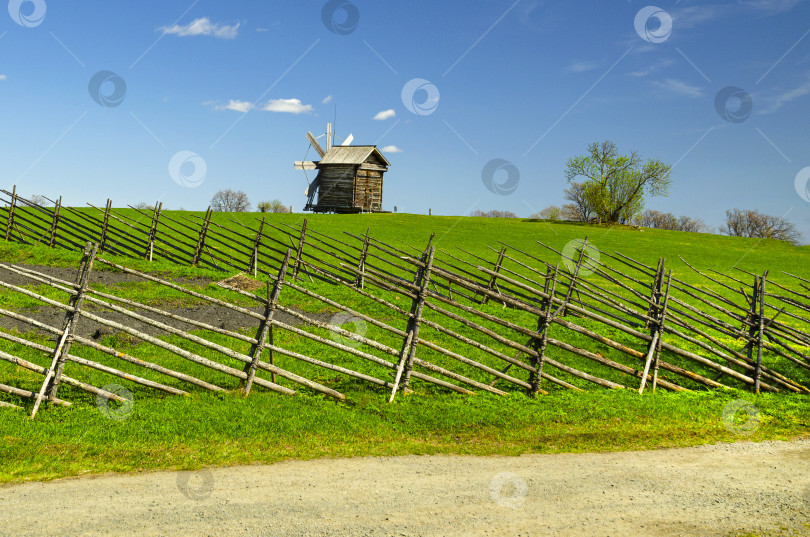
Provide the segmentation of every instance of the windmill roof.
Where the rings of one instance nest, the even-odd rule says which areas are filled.
[[[364,163],[373,154],[387,166],[391,165],[378,149],[373,145],[357,145],[355,146],[332,146],[321,159],[319,164],[354,164],[359,165]]]

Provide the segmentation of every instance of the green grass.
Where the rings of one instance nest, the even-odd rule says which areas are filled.
[[[494,219],[479,217],[428,216],[398,213],[390,214],[336,215],[312,214],[266,214],[267,222],[285,229],[283,223],[299,227],[306,217],[310,229],[356,244],[344,231],[360,236],[370,227],[372,237],[402,248],[399,240],[422,250],[432,233],[436,233],[435,246],[455,252],[458,246],[487,257],[487,246],[498,247],[497,240],[502,240],[516,247],[534,252],[544,252],[535,241],[540,240],[560,250],[569,240],[587,237],[600,249],[609,252],[616,250],[654,266],[659,257],[665,257],[677,274],[689,271],[677,258],[678,254],[705,269],[714,269],[727,272],[734,266],[760,273],[765,269],[782,270],[807,276],[810,257],[810,246],[796,247],[780,241],[738,238],[716,235],[632,228],[628,226],[601,226],[522,219]],[[22,262],[74,266],[78,254],[64,251],[39,248],[20,250],[14,246],[0,242],[0,253],[3,259]],[[256,228],[261,215],[254,213],[215,213],[212,221],[250,235],[249,231],[237,227],[231,219]],[[211,270],[182,268],[168,263],[140,261],[132,265],[184,276],[217,274]],[[173,218],[194,215],[202,218],[203,212],[166,211]],[[131,209],[114,209],[135,220],[149,221]],[[89,215],[99,214],[94,209],[78,209]],[[267,232],[279,237],[281,233],[266,227]]]
[[[697,392],[680,394],[604,390],[556,371],[558,377],[591,391],[575,394],[544,383],[550,394],[533,400],[515,391],[505,398],[486,395],[462,396],[414,382],[415,393],[388,405],[385,390],[284,357],[277,358],[277,364],[347,394],[347,403],[335,403],[303,388],[297,397],[280,396],[256,388],[247,399],[236,394],[205,394],[182,383],[122,363],[90,349],[80,348],[76,354],[192,392],[190,397],[163,396],[99,372],[70,366],[67,373],[81,371],[81,380],[97,385],[125,383],[135,396],[134,412],[124,421],[109,420],[96,408],[94,398],[65,385],[59,395],[75,403],[72,408],[45,407],[32,423],[23,412],[0,408],[0,482],[46,479],[90,473],[185,468],[320,457],[445,453],[478,455],[648,449],[724,441],[796,438],[810,432],[810,396],[708,391],[679,377],[663,376]],[[653,266],[662,255],[677,277],[700,286],[708,283],[678,260],[678,253],[699,268],[731,273],[734,265],[756,273],[771,269],[771,278],[786,285],[790,280],[778,271],[782,270],[810,278],[810,247],[796,247],[778,242],[629,228],[546,223],[539,221],[384,214],[376,215],[307,215],[309,228],[352,242],[341,230],[360,235],[370,226],[371,236],[405,249],[398,240],[423,248],[434,231],[437,246],[465,258],[456,246],[494,261],[495,255],[487,246],[498,247],[499,239],[555,264],[560,258],[534,242],[540,240],[556,249],[585,236],[605,252],[619,251]],[[166,277],[183,278],[197,291],[242,305],[251,302],[208,282],[235,273],[104,255],[108,259]],[[235,390],[238,381],[124,336],[107,336],[104,343],[139,357]],[[284,331],[276,336],[279,346],[386,379],[380,367]],[[153,305],[172,307],[196,305],[201,302],[173,290],[143,283],[131,282],[96,288]],[[76,267],[81,256],[74,252],[0,242],[0,257],[3,261]],[[403,329],[405,320],[346,288],[317,282],[305,286]],[[761,413],[761,423],[752,436],[735,435],[723,425],[723,408],[737,397],[753,402]],[[638,381],[556,348],[551,355],[567,364],[635,388]],[[555,325],[550,335],[629,365],[628,357]],[[495,367],[503,364],[434,330],[423,327],[424,338]],[[38,391],[41,377],[0,362],[3,383]],[[493,378],[421,347],[418,356],[488,384]],[[285,287],[281,303],[307,311],[332,311],[321,303]],[[491,302],[480,309],[527,327],[537,323],[532,316]],[[36,301],[0,289],[0,308],[17,309],[36,307]],[[241,364],[173,336],[165,340],[233,367]],[[808,384],[810,372],[765,352],[766,364],[788,368],[791,376]],[[3,350],[46,366],[46,357],[3,341]],[[367,336],[397,349],[401,341],[371,325]],[[204,337],[246,353],[248,345],[214,334],[201,332]],[[640,350],[639,344],[620,332],[600,326],[598,332]],[[268,222],[301,225],[303,215],[268,215]],[[408,310],[410,299],[375,289],[375,293]],[[66,294],[34,284],[30,288],[64,302]],[[665,359],[703,374],[709,372],[674,356],[665,355]],[[476,333],[458,323],[441,321],[446,326],[471,338]],[[248,223],[256,214],[216,215],[215,221],[225,222],[226,215]],[[595,328],[596,322],[574,318],[575,323]],[[729,291],[713,285],[706,285],[728,297]],[[695,352],[700,349],[684,342],[682,347]],[[0,400],[20,403],[2,394]],[[738,347],[730,337],[723,342]],[[325,330],[312,330],[327,338]]]
[[[809,398],[763,395],[698,393],[674,395],[661,392],[642,397],[626,392],[560,393],[535,400],[516,394],[505,398],[494,396],[410,395],[387,405],[378,394],[359,393],[346,405],[314,397],[283,397],[257,392],[246,398],[230,395],[196,394],[191,397],[136,398],[130,417],[121,421],[107,420],[95,406],[83,405],[68,409],[48,408],[32,422],[23,413],[5,410],[0,415],[0,482],[39,480],[94,473],[193,468],[327,457],[384,456],[410,454],[517,455],[525,453],[546,453],[650,449],[742,440],[787,439],[806,434],[810,423]],[[752,436],[736,436],[722,424],[723,408],[737,396],[753,402],[760,410],[760,426]]]

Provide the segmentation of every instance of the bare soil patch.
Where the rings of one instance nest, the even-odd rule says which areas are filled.
[[[172,308],[157,306],[169,313],[202,322],[216,327],[234,331],[258,326],[259,320],[238,312],[210,303],[189,307]],[[153,336],[166,334],[163,330],[129,318],[122,314],[104,309],[96,305],[88,303],[84,306],[87,311],[98,314],[107,319]],[[65,313],[59,308],[48,306],[22,309],[19,313],[54,327],[61,328]],[[92,271],[90,283],[98,283],[110,286],[123,283],[147,281],[140,277],[120,272]],[[85,318],[80,318],[75,332],[81,336],[100,339],[117,331]],[[76,270],[71,268],[30,265],[30,269],[71,282],[75,280]],[[185,331],[200,330],[195,326],[147,311],[135,310],[140,314],[146,317]],[[242,290],[254,291],[264,285],[257,281],[242,275],[238,275],[223,281]],[[28,324],[0,315],[0,329],[24,332],[32,329]],[[30,285],[33,280],[8,271],[0,271],[0,278],[7,283],[19,286]],[[205,278],[170,278],[177,285],[187,285],[206,286],[213,280]],[[298,326],[302,324],[300,320],[282,312],[275,312],[275,319],[293,326]],[[319,313],[307,313],[308,316],[323,322],[329,322],[335,312],[323,312]],[[262,306],[245,308],[262,315],[265,310]]]

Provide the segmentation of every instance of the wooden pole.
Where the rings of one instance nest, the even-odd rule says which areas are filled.
[[[302,258],[301,260],[303,249],[304,247],[308,221],[304,219],[301,230],[298,245],[296,252],[296,257],[292,275],[292,279],[296,280],[301,266]]]
[[[362,289],[364,288],[364,279],[365,263],[369,245],[369,235],[370,229],[368,226],[363,241],[363,245],[359,255],[358,272],[355,279],[355,287]]]
[[[639,390],[638,389],[639,394],[642,394],[647,381],[651,365],[655,352],[660,334],[658,331],[654,331],[653,338],[650,342],[646,356],[645,365],[641,379]]]
[[[153,257],[154,245],[156,238],[158,226],[162,208],[162,202],[156,202],[155,209],[154,207],[148,238],[148,250],[146,254],[148,261],[153,261]]]
[[[5,241],[10,241],[11,237],[11,233],[13,228],[14,216],[15,208],[17,199],[16,190],[16,185],[14,185],[13,188],[10,205],[8,211],[5,234]]]
[[[497,274],[500,270],[503,262],[506,251],[506,247],[502,247],[499,252],[493,270],[496,274],[492,274],[487,284],[487,290],[492,291],[497,284]],[[488,302],[489,296],[485,294],[482,298],[482,304],[487,304]]]
[[[403,388],[407,390],[408,386],[417,345],[420,327],[420,322],[425,302],[429,284],[435,251],[435,247],[431,245],[429,251],[427,262],[427,266],[421,271],[420,278],[421,282],[420,289],[417,295],[413,300],[412,304],[411,313],[412,317],[409,317],[408,335],[404,343],[397,368],[394,384],[389,402],[393,402],[401,379]]]
[[[4,384],[0,384],[0,392],[8,393],[14,395],[21,397],[32,399],[37,399],[37,394],[33,392],[26,390],[9,386]],[[60,399],[56,399],[50,403],[65,406],[70,406],[71,403]],[[1,357],[4,351],[0,351],[0,355]]]
[[[265,307],[264,318],[258,329],[256,336],[257,343],[253,345],[250,350],[251,359],[250,363],[246,364],[245,371],[247,375],[244,391],[245,397],[249,394],[261,356],[266,344],[269,334],[271,347],[273,343],[272,338],[272,327],[274,314],[283,285],[289,261],[291,250],[288,249],[279,272],[276,280],[272,287],[268,280],[267,287],[267,302]],[[273,351],[270,349],[270,364],[274,365]],[[276,382],[275,373],[272,373],[272,382]]]
[[[192,260],[192,265],[197,265],[199,262],[205,246],[205,242],[213,212],[210,206],[209,206],[206,212],[205,218],[201,226],[199,233]]]
[[[664,259],[659,257],[657,268],[650,288],[651,292],[650,297],[650,303],[645,324],[645,328],[650,328],[653,319],[657,318],[658,314],[656,310],[660,302],[660,296],[663,277],[663,267]]]
[[[57,237],[57,231],[59,222],[61,205],[62,201],[61,195],[56,202],[53,214],[53,219],[50,231],[49,243],[49,247],[53,248]]]
[[[648,376],[656,351],[659,347],[658,342],[662,335],[662,329],[660,315],[661,287],[663,278],[664,264],[664,258],[659,258],[656,272],[650,287],[651,291],[650,305],[648,311],[645,326],[650,328],[650,334],[653,338],[649,344],[644,369],[639,388],[639,394],[642,394],[647,382]]]
[[[762,369],[761,364],[762,356],[764,324],[765,315],[764,306],[765,287],[768,271],[765,271],[760,279],[760,285],[758,293],[759,299],[758,330],[757,353],[757,357],[754,376],[754,392],[759,395],[761,381]]]
[[[74,338],[73,333],[78,322],[81,310],[83,306],[88,287],[89,281],[97,251],[98,245],[87,242],[85,250],[82,268],[78,275],[74,286],[77,290],[68,303],[74,310],[66,312],[63,335],[60,341],[61,350],[58,346],[54,356],[56,367],[54,377],[48,390],[49,398],[55,398],[64,366]]]
[[[538,353],[538,357],[532,357],[532,365],[536,368],[536,372],[531,372],[531,394],[535,395],[539,392],[545,355],[545,351],[548,340],[548,329],[553,318],[552,308],[553,306],[553,298],[556,288],[559,263],[554,269],[552,274],[552,269],[548,267],[543,291],[549,296],[543,300],[543,308],[545,312],[544,316],[538,318],[538,331],[540,335],[539,343],[535,338],[533,346]]]
[[[106,202],[103,221],[99,241],[99,251],[103,253],[107,245],[109,220],[111,209],[111,200],[108,198]]]
[[[418,295],[418,301],[417,308],[412,318],[414,335],[412,341],[407,364],[405,368],[403,382],[403,390],[408,390],[415,355],[417,347],[420,342],[419,338],[420,326],[424,307],[432,274],[431,273],[434,260],[435,247],[430,245],[427,259],[427,263],[423,271],[422,281]],[[431,243],[433,238],[432,234]]]
[[[745,349],[749,363],[753,363],[753,356],[754,336],[756,336],[756,331],[755,324],[757,320],[757,312],[759,301],[760,279],[758,276],[754,276],[754,281],[752,295],[752,299],[750,305],[750,310],[746,322],[749,326],[748,335],[748,340]]]
[[[573,274],[569,284],[567,292],[559,315],[565,318],[567,311],[567,306],[571,298],[582,262],[588,242],[588,237],[586,236],[580,250],[580,254]]]
[[[89,281],[89,277],[96,254],[98,246],[88,242],[85,249],[81,268],[77,275],[76,282],[77,291],[71,297],[68,305],[72,308],[66,313],[62,335],[54,352],[52,362],[36,400],[31,415],[31,420],[35,417],[46,391],[50,400],[55,399],[63,370],[72,341],[74,328],[79,318],[79,313],[84,301],[84,297]]]
[[[670,269],[667,281],[666,289],[658,328],[659,336],[656,348],[656,352],[654,361],[652,390],[655,391],[658,383],[658,376],[660,361],[661,348],[664,335],[665,325],[668,310],[668,306],[670,287],[672,279],[672,269]]]
[[[266,220],[266,216],[263,216],[260,225],[259,229],[254,239],[252,255],[250,263],[249,270],[253,273],[254,277],[257,277],[259,260],[259,249],[260,247]]]

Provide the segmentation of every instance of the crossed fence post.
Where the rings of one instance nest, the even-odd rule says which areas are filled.
[[[544,293],[548,296],[543,299],[541,307],[544,312],[544,316],[538,318],[538,332],[540,335],[539,341],[537,338],[533,339],[532,347],[537,351],[538,356],[532,358],[532,365],[536,368],[536,372],[532,372],[530,377],[531,391],[531,395],[536,395],[539,391],[542,378],[542,369],[544,364],[545,350],[547,345],[548,333],[548,329],[553,319],[553,300],[558,279],[559,264],[557,264],[553,270],[548,266],[544,286]]]
[[[75,327],[79,319],[88,285],[91,272],[99,245],[88,242],[85,247],[81,266],[74,284],[75,293],[70,297],[69,308],[66,312],[62,334],[58,342],[54,352],[51,365],[47,372],[42,386],[36,397],[34,406],[31,415],[32,420],[36,415],[41,403],[47,392],[47,400],[55,400],[65,364],[73,340]]]
[[[288,267],[291,252],[288,248],[277,278],[275,283],[271,286],[268,280],[267,289],[267,303],[264,314],[265,318],[259,327],[256,337],[256,343],[252,345],[249,353],[251,356],[251,362],[246,364],[245,371],[247,376],[244,388],[244,393],[247,397],[251,389],[262,353],[269,340],[269,344],[273,346],[273,328],[272,323]],[[272,348],[270,351],[270,364],[274,366],[274,358]],[[271,381],[275,383],[275,373],[272,373]]]
[[[413,362],[417,347],[422,313],[431,276],[435,251],[435,247],[430,245],[426,265],[418,271],[418,277],[420,289],[413,300],[405,339],[400,354],[393,387],[389,402],[393,402],[401,381],[403,390],[407,390],[411,374]]]
[[[663,298],[663,304],[660,291],[662,286],[665,262],[661,257],[653,284],[653,298],[648,315],[647,326],[651,326],[651,333],[652,339],[648,347],[645,363],[645,367],[642,375],[638,394],[642,394],[646,385],[651,365],[653,366],[653,377],[652,388],[654,392],[657,386],[661,347],[662,347],[665,323],[668,307],[669,294],[672,275],[672,270],[670,269],[667,283]]]

